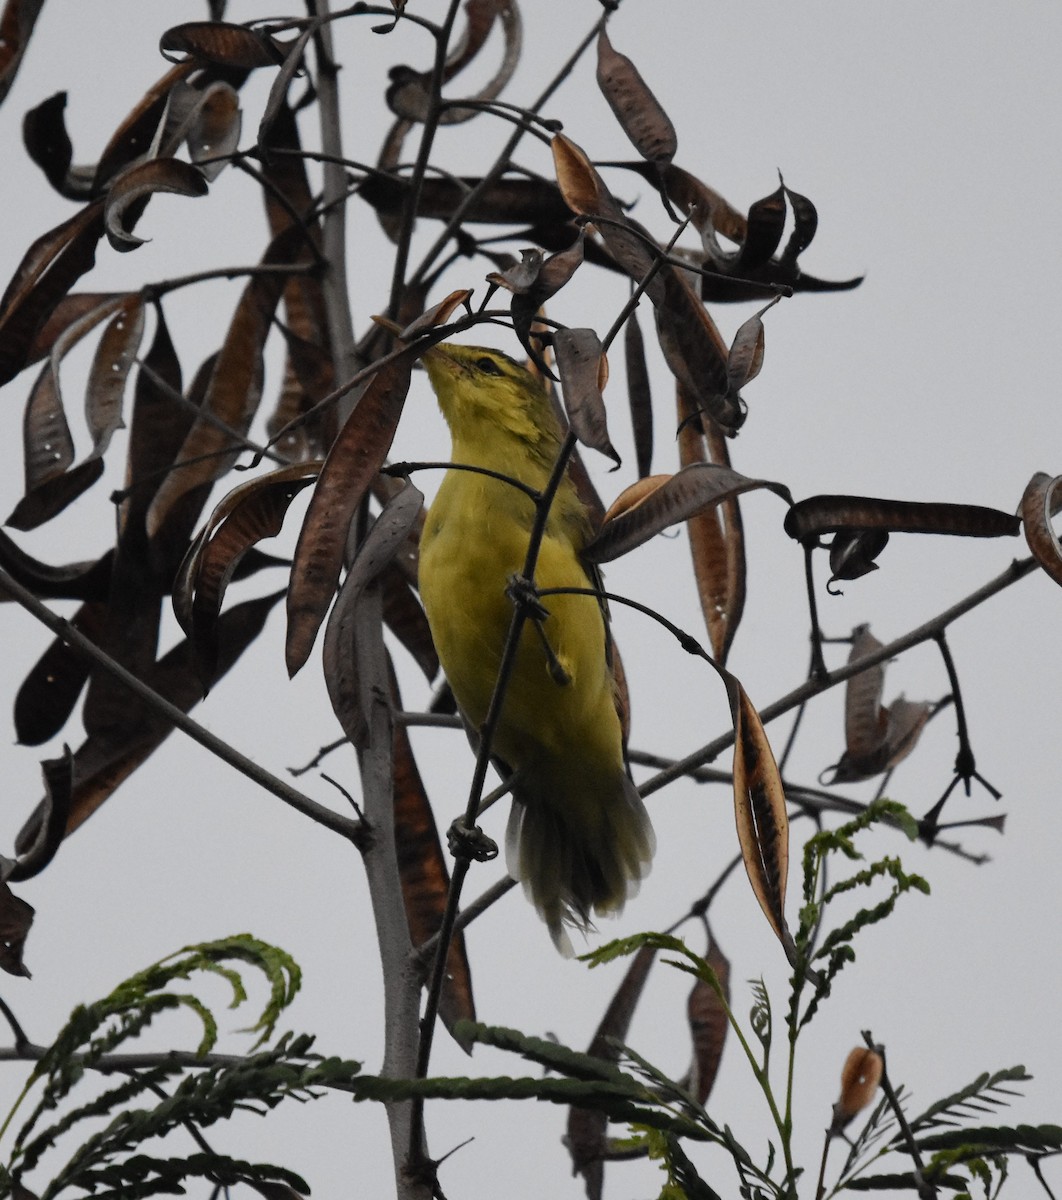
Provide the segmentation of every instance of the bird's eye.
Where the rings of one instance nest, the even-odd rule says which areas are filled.
[[[484,356],[476,360],[474,365],[481,371],[486,374],[496,376],[501,376],[505,373],[495,360],[486,356]]]

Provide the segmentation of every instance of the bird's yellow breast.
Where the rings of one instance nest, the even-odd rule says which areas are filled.
[[[513,605],[506,592],[511,577],[523,571],[534,512],[532,500],[505,483],[468,472],[450,471],[427,517],[421,545],[421,592],[440,658],[461,710],[475,727],[481,725],[488,710],[513,614]],[[589,596],[548,596],[542,600],[550,615],[540,627],[569,682],[560,685],[551,671],[549,657],[536,630],[525,624],[494,747],[496,752],[513,766],[542,764],[578,746],[587,767],[615,769],[622,761],[621,743],[605,649],[606,631],[598,601]],[[546,527],[534,579],[540,589],[591,585],[564,524],[553,521]]]

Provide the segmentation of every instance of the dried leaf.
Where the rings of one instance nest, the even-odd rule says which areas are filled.
[[[247,481],[231,491],[216,508],[200,533],[192,543],[177,573],[173,589],[173,607],[179,623],[191,642],[197,670],[204,684],[213,677],[218,654],[217,629],[226,589],[245,554],[262,539],[279,535],[289,506],[299,492],[315,480],[320,471],[321,462],[295,464]]]
[[[164,523],[172,507],[186,494],[217,479],[228,471],[238,455],[261,398],[264,373],[263,349],[283,286],[283,275],[277,272],[252,277],[247,284],[234,313],[221,350],[210,374],[202,406],[203,410],[187,434],[175,464],[159,488],[147,516],[148,536],[154,536]],[[290,228],[273,240],[262,261],[269,266],[290,262],[289,254],[299,232]]]
[[[92,193],[94,169],[72,168],[73,148],[66,126],[64,113],[68,94],[64,91],[56,94],[27,112],[23,120],[23,141],[30,158],[44,173],[47,180],[58,193],[66,198],[79,201],[87,199]]]
[[[174,726],[148,706],[139,702],[127,705],[127,722],[123,730],[112,729],[102,736],[90,736],[74,753],[74,781],[66,833],[70,834],[92,815],[171,733]],[[269,614],[283,592],[238,604],[222,615],[219,628],[220,653],[215,683],[227,672],[260,633]],[[202,698],[202,687],[194,669],[190,647],[186,640],[179,643],[160,660],[145,681],[165,698],[186,713]],[[16,838],[16,849],[21,852],[36,841],[45,813],[39,804]]]
[[[780,185],[774,192],[751,205],[748,212],[746,237],[737,258],[735,266],[738,273],[764,265],[772,258],[780,242],[784,228],[787,214],[784,185]]]
[[[393,776],[395,849],[404,905],[412,944],[420,947],[440,930],[447,905],[450,877],[431,805],[416,763],[406,728],[396,722],[394,728]],[[470,968],[463,935],[459,930],[450,943],[439,1003],[439,1017],[464,1051],[471,1054],[472,1041],[453,1032],[460,1020],[475,1021],[475,1011]],[[401,701],[396,678],[391,670],[392,701],[400,710]]]
[[[460,205],[466,222],[511,225],[518,223],[550,227],[563,226],[568,230],[565,244],[571,240],[571,212],[556,184],[549,180],[507,176],[490,182],[465,209],[464,202],[470,193],[482,183],[482,179],[475,177],[425,179],[418,197],[417,217],[449,221]],[[356,194],[380,214],[400,214],[404,209],[410,190],[408,181],[380,173],[365,179]]]
[[[0,968],[12,975],[30,978],[30,973],[23,963],[23,953],[25,942],[32,924],[35,910],[26,902],[13,894],[6,883],[0,883]]]
[[[732,497],[708,510],[690,516],[686,523],[699,598],[715,660],[724,666],[744,609],[746,576],[742,519],[736,497]],[[686,394],[680,386],[676,391],[679,425],[678,440],[680,461],[684,467],[712,460],[719,466],[730,469],[726,441],[709,421],[707,438]]]
[[[0,300],[0,386],[16,376],[26,364],[42,326],[75,282],[94,265],[96,246],[103,232],[103,202],[96,201],[35,241],[24,256]]]
[[[1019,519],[1012,514],[981,506],[936,502],[915,502],[842,495],[822,495],[808,498],[793,505],[786,516],[784,527],[789,537],[813,546],[824,533],[864,529],[883,530],[890,532],[926,533],[978,537],[1016,536],[1021,527]]]
[[[846,755],[858,761],[877,753],[885,741],[888,719],[881,705],[884,683],[884,665],[878,663],[849,678],[846,685],[845,716]],[[884,645],[871,634],[869,625],[861,625],[853,631],[851,648],[848,659],[850,665],[881,650]]]
[[[662,168],[670,163],[677,150],[677,137],[673,124],[631,60],[614,49],[603,26],[598,39],[597,83],[624,131],[638,152],[648,161]]]
[[[707,1102],[717,1076],[729,1026],[725,1004],[711,985],[697,978],[687,1000],[687,1013],[693,1049],[693,1055],[688,1090],[702,1106]],[[729,986],[730,964],[719,948],[717,940],[712,936],[706,955],[706,961],[713,970],[722,989],[725,1000],[729,1002]]]
[[[159,192],[171,193],[190,197],[205,196],[210,188],[203,173],[198,167],[175,158],[158,158],[135,164],[123,170],[112,182],[105,201],[105,229],[112,248],[123,252],[135,249],[146,241],[131,232],[151,196]]]
[[[450,317],[462,306],[466,306],[472,294],[471,289],[457,289],[448,294],[443,300],[425,311],[403,329],[397,336],[403,341],[410,341],[421,334],[449,321]]]
[[[430,683],[438,676],[439,662],[426,616],[413,588],[401,567],[393,562],[381,572],[379,579],[385,623],[411,655]]]
[[[589,328],[575,329],[558,329],[553,339],[562,386],[565,411],[571,428],[581,443],[609,457],[618,467],[621,461],[608,436],[606,412],[602,392],[608,377],[607,360],[596,332]]]
[[[93,191],[100,194],[124,168],[162,154],[171,158],[177,149],[176,143],[163,149],[162,144],[170,115],[174,107],[171,101],[181,93],[181,86],[197,65],[189,62],[173,67],[149,88],[115,131],[104,150],[96,167]]]
[[[728,355],[727,372],[731,390],[737,392],[746,384],[757,377],[761,369],[764,353],[764,331],[762,320],[763,314],[776,304],[781,297],[776,297],[742,324],[736,333]]]
[[[339,434],[325,462],[306,515],[295,551],[288,601],[287,667],[291,676],[304,665],[336,589],[351,521],[390,448],[409,386],[415,352],[407,350],[382,366],[371,378]]]
[[[264,32],[239,25],[218,21],[192,21],[173,27],[166,31],[160,40],[160,52],[171,61],[180,61],[171,57],[175,54],[185,53],[197,62],[247,70],[278,65],[282,62],[287,48]]]
[[[46,794],[41,807],[41,815],[35,840],[21,852],[18,859],[5,877],[12,882],[21,882],[34,877],[44,870],[54,857],[64,837],[70,807],[73,775],[73,759],[68,747],[64,747],[62,758],[43,761],[41,765]]]
[[[43,0],[7,0],[0,18],[0,104],[5,99],[13,83],[36,21],[43,5]]]
[[[1031,479],[1024,493],[1021,504],[1021,516],[1026,540],[1031,552],[1050,577],[1062,586],[1062,547],[1049,519],[1058,509],[1055,499],[1062,476],[1053,477],[1038,471]]]
[[[115,431],[123,427],[122,406],[128,374],[138,354],[144,330],[144,303],[138,294],[124,299],[105,330],[98,345],[90,371],[86,393],[86,420],[93,445],[91,456],[100,457],[104,454]]]
[[[173,141],[182,138],[186,141],[191,159],[210,184],[228,164],[226,156],[232,155],[238,148],[241,129],[241,116],[238,93],[230,84],[218,81],[195,93],[194,103],[177,128],[170,136]]]
[[[788,818],[784,791],[775,759],[758,714],[740,682],[730,675],[728,684],[735,727],[734,774],[735,815],[739,842],[747,874],[758,902],[791,962],[795,966],[795,947],[785,919],[784,908],[788,868]]]
[[[647,477],[651,472],[653,448],[653,426],[651,393],[648,369],[645,356],[644,341],[636,313],[632,312],[625,325],[624,340],[625,363],[632,429],[639,478]]]
[[[740,493],[758,488],[767,488],[790,503],[789,491],[783,485],[764,480],[751,479],[729,468],[707,463],[694,463],[671,475],[650,476],[625,489],[610,508],[598,533],[582,552],[589,562],[604,563],[627,553],[668,527]]]
[[[785,186],[785,193],[794,216],[794,226],[782,256],[782,263],[793,264],[797,258],[807,247],[814,238],[818,223],[818,215],[815,207],[811,200]]]
[[[22,584],[40,598],[54,598],[87,600],[106,599],[113,551],[108,551],[98,559],[78,562],[57,567],[42,562],[23,551],[8,535],[0,530],[0,565]],[[8,594],[0,586],[0,601],[9,600]]]
[[[725,433],[733,434],[743,423],[745,415],[742,400],[732,390],[728,373],[728,350],[714,322],[685,279],[674,269],[662,270],[663,294],[659,301],[654,300],[658,340],[666,362],[676,380],[695,401],[698,409],[707,413]]]
[[[842,580],[855,580],[879,568],[876,559],[883,551],[889,540],[889,532],[882,530],[868,530],[846,531],[835,533],[830,545],[829,556],[831,575],[828,586]]]
[[[87,658],[56,637],[29,671],[16,694],[14,705],[14,722],[17,741],[23,745],[40,745],[58,734],[70,717],[90,673],[90,664]],[[106,606],[98,601],[83,604],[69,621],[72,626],[94,642],[100,640],[106,621]]]

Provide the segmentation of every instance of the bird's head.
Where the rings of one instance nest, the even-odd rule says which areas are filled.
[[[422,360],[454,439],[479,437],[491,430],[501,431],[546,451],[556,447],[561,437],[560,428],[544,386],[530,371],[500,351],[491,348],[442,343],[425,352]]]

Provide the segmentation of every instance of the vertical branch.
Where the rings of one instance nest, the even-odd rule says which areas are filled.
[[[357,750],[363,803],[369,835],[363,857],[377,932],[384,991],[384,1058],[381,1073],[390,1078],[412,1077],[415,1068],[421,983],[412,952],[395,851],[393,812],[393,716],[382,627],[382,602],[378,589],[370,586],[358,607],[354,637],[358,648],[363,704],[369,728],[365,745]],[[347,284],[346,257],[346,195],[338,81],[339,66],[334,59],[328,0],[307,0],[309,11],[322,21],[315,37],[318,69],[316,83],[323,150],[328,157],[324,164],[323,251],[328,264],[324,279],[325,302],[337,381],[350,379],[358,366]],[[428,1200],[432,1188],[415,1171],[422,1156],[419,1136],[414,1142],[411,1105],[407,1102],[387,1105],[398,1200]],[[358,401],[346,400],[347,414]],[[417,1147],[411,1170],[410,1146]]]

